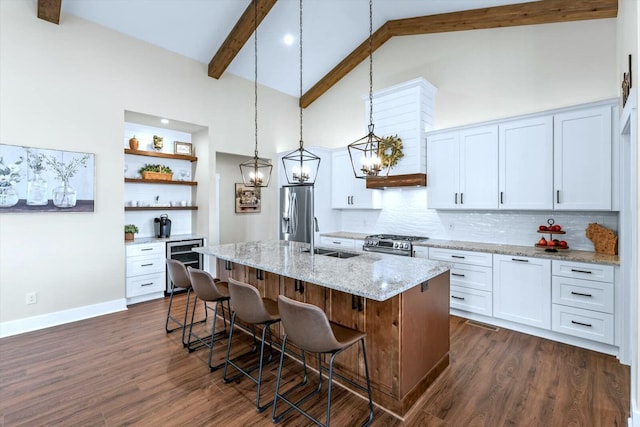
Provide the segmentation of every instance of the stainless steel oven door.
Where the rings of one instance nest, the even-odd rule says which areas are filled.
[[[373,252],[378,253],[389,254],[403,256],[411,256],[413,251],[409,250],[402,250],[398,249],[388,248],[373,247],[363,246],[363,251]]]

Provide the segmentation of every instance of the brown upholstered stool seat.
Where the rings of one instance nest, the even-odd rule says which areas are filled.
[[[280,295],[278,301],[282,324],[285,331],[277,377],[275,396],[273,404],[272,417],[273,422],[279,422],[290,410],[294,409],[316,424],[330,426],[332,379],[334,375],[347,382],[353,386],[367,393],[369,404],[369,416],[365,421],[365,425],[369,425],[373,420],[374,415],[365,345],[365,333],[329,321],[323,310],[316,306],[296,301]],[[307,373],[304,352],[318,353],[319,384],[316,389],[294,402],[288,399],[287,395],[297,387],[290,388],[287,392],[281,393],[280,387],[284,357],[288,340],[294,344],[303,351],[302,357],[305,380]],[[333,372],[334,358],[343,351],[357,342],[361,343],[367,387],[362,386]],[[328,371],[326,423],[325,425],[301,408],[302,404],[321,390],[323,371]],[[328,370],[322,366],[320,357],[322,353],[331,355]],[[279,399],[290,405],[288,409],[277,415],[277,405]]]
[[[229,278],[228,283],[231,304],[233,309],[224,368],[223,381],[228,383],[242,376],[249,378],[257,385],[256,406],[257,411],[261,412],[271,405],[272,401],[262,406],[260,404],[263,366],[272,360],[273,345],[270,326],[281,321],[277,303],[267,298],[263,298],[254,286]],[[253,350],[232,359],[230,357],[232,342],[235,326],[236,318],[251,325],[254,343]],[[257,347],[255,325],[262,326],[259,360],[258,364],[250,367],[240,366],[239,361],[249,354],[255,353]],[[229,366],[233,367],[240,372],[231,378],[227,376]],[[268,334],[269,355],[266,361],[264,358],[264,351]],[[254,377],[251,372],[258,368],[258,376]]]
[[[185,265],[180,261],[172,259],[166,259],[167,270],[171,283],[171,292],[165,325],[165,329],[167,333],[180,329],[182,330],[182,345],[187,348],[186,333],[189,307],[190,303],[190,298],[192,291],[192,286],[190,278]],[[185,288],[187,292],[184,316],[183,320],[178,319],[171,314],[171,310],[173,302],[174,295],[176,291],[185,290]],[[169,328],[170,321],[178,325],[177,327]],[[205,319],[198,322],[206,322],[207,318],[207,310],[205,310]],[[195,304],[193,308],[195,311]]]
[[[203,347],[209,348],[208,364],[210,371],[220,368],[224,362],[214,366],[212,364],[213,351],[215,342],[227,335],[227,325],[224,313],[224,302],[227,302],[227,312],[229,316],[231,312],[229,303],[230,297],[227,283],[213,277],[207,272],[203,270],[187,267],[187,269],[195,296],[191,318],[187,342],[187,346],[190,352]],[[193,332],[193,322],[195,314],[195,310],[198,299],[204,302],[205,311],[209,310],[213,310],[213,317],[211,331],[210,335],[202,337]],[[218,315],[218,308],[222,303],[222,318],[224,327],[223,331],[215,332]],[[213,308],[206,304],[216,302]]]

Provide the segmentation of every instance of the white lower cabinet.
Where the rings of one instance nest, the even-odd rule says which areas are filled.
[[[345,238],[341,238],[325,236],[321,236],[320,239],[319,246],[325,247],[329,247],[339,249],[356,249],[355,244],[356,246],[356,240],[352,239]]]
[[[493,317],[545,329],[551,329],[551,260],[507,255],[494,255],[493,300]]]
[[[130,244],[126,246],[126,293],[127,303],[136,303],[162,297],[164,296],[165,282],[165,262],[166,258],[164,242],[144,244]]]
[[[492,298],[492,255],[488,253],[434,248],[429,248],[429,260],[453,263],[450,272],[450,308],[481,314],[487,316],[492,316],[493,309]]]
[[[552,330],[559,332],[608,344],[614,344],[615,340],[614,329],[614,268],[610,266],[553,260],[552,289]]]

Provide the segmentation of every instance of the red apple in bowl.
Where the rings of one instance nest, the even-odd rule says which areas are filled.
[[[561,231],[562,229],[563,228],[559,225],[555,224],[549,228],[553,229],[550,231]]]
[[[547,246],[547,241],[544,237],[542,238],[538,241],[538,245],[541,246]]]
[[[559,242],[559,246],[565,248],[569,247],[568,246],[568,243],[565,241],[563,240]]]
[[[540,225],[538,230],[541,231],[548,231],[548,227],[544,225]]]

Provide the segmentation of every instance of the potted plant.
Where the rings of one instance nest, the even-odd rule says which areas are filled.
[[[173,173],[170,167],[158,164],[146,164],[138,170],[144,179],[167,180],[167,181],[172,180]]]
[[[134,234],[138,233],[139,230],[137,226],[133,224],[128,224],[124,226],[125,240],[134,240]]]

